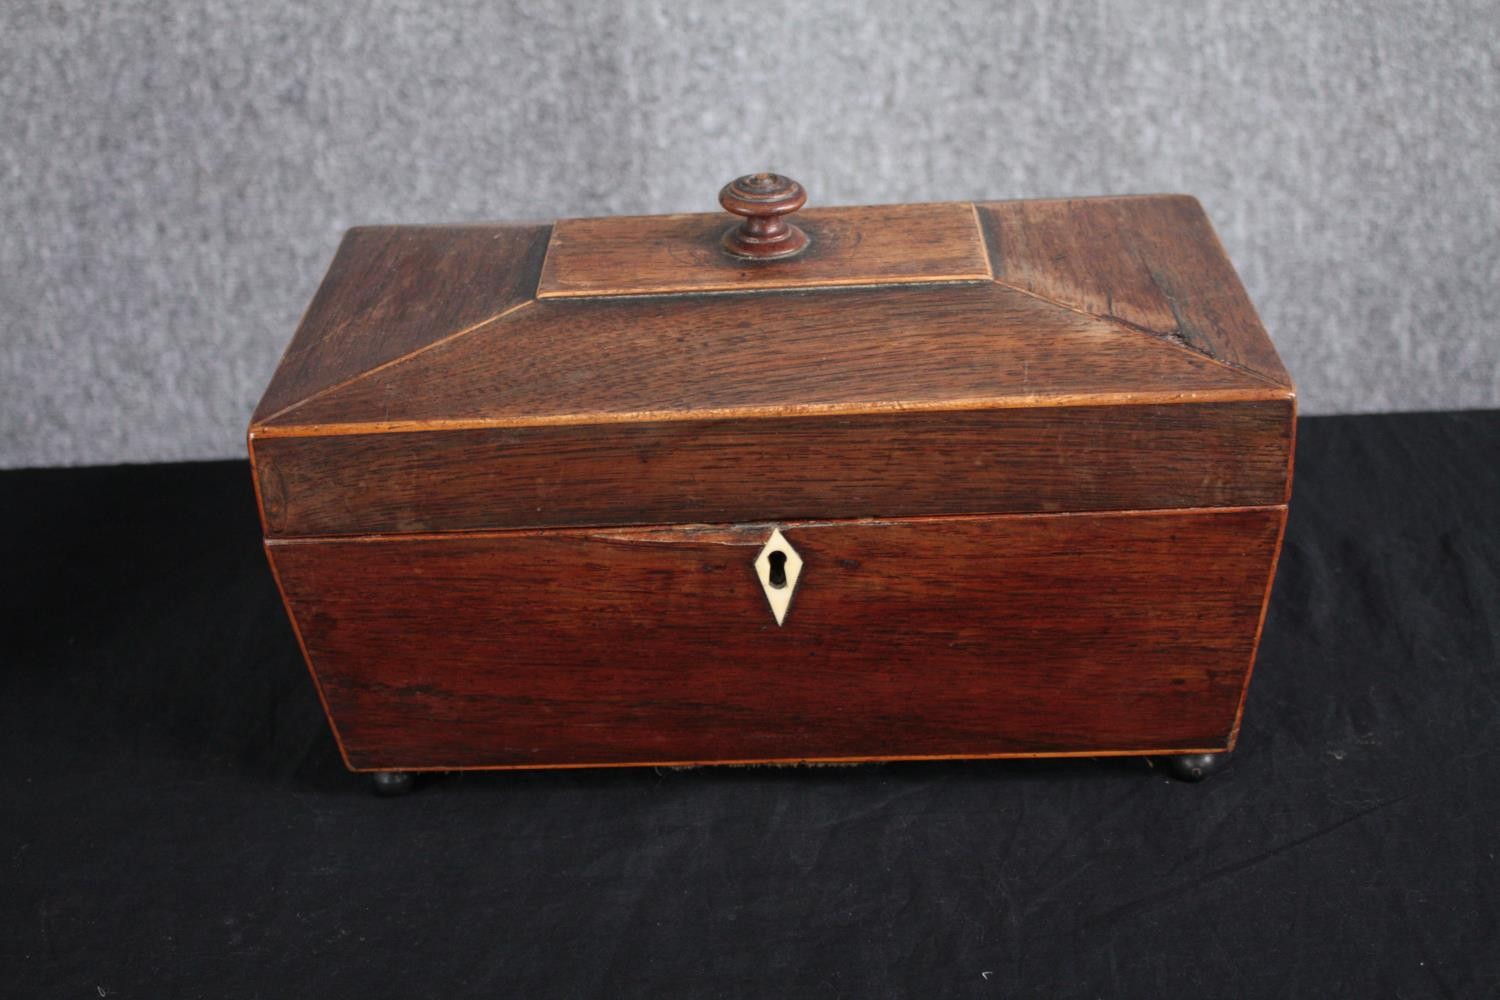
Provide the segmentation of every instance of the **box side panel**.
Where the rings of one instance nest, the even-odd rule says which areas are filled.
[[[490,428],[374,434],[260,438],[252,441],[267,530],[274,537],[667,523],[729,523],[769,520],[1269,505],[1285,503],[1293,419],[1290,397],[1243,402],[1031,407],[980,411],[882,412],[841,416]]]
[[[1153,332],[1290,389],[1292,384],[1209,220],[1195,198],[1179,195],[992,202],[978,206],[998,281],[1052,301]]]
[[[503,224],[482,226],[398,226],[364,227],[349,230],[252,418],[257,423],[359,376],[489,321],[532,299],[551,227]]]
[[[778,627],[754,565],[772,526],[592,530],[272,542],[268,547],[350,764],[361,769],[432,769],[696,762],[1210,751],[1228,746],[1249,669],[1284,507],[1233,510],[985,517],[783,524],[783,535],[803,561],[784,623]]]

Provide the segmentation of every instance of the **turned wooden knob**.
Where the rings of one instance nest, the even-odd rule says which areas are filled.
[[[741,224],[725,233],[721,244],[728,254],[751,260],[779,259],[797,254],[809,245],[809,237],[784,217],[802,208],[807,199],[806,191],[799,183],[787,177],[771,173],[757,173],[740,177],[723,187],[719,194],[719,202],[729,212],[743,217]]]

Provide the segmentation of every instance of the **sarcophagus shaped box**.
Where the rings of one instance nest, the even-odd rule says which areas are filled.
[[[348,766],[378,772],[472,768],[1114,754],[1204,755],[1233,747],[1285,521],[1295,422],[1295,390],[1196,200],[1175,196],[807,209],[800,186],[775,175],[750,175],[720,192],[729,214],[567,220],[549,225],[370,227],[348,233],[251,423],[250,447],[270,561]]]

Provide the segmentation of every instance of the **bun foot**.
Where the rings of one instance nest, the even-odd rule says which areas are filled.
[[[371,790],[376,796],[390,797],[403,795],[411,791],[414,785],[414,777],[410,772],[400,771],[380,771],[370,774],[369,781]]]
[[[1170,756],[1163,759],[1167,771],[1174,777],[1185,782],[1201,782],[1221,768],[1228,754],[1218,753],[1214,754],[1191,754]]]

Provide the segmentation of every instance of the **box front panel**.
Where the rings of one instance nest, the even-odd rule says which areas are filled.
[[[1286,512],[1282,506],[1219,510],[957,517],[736,526],[615,529],[271,541],[271,558],[347,760],[360,770],[1216,750],[1231,744]],[[792,558],[767,575],[766,542],[779,526]],[[790,592],[781,625],[772,599]]]

